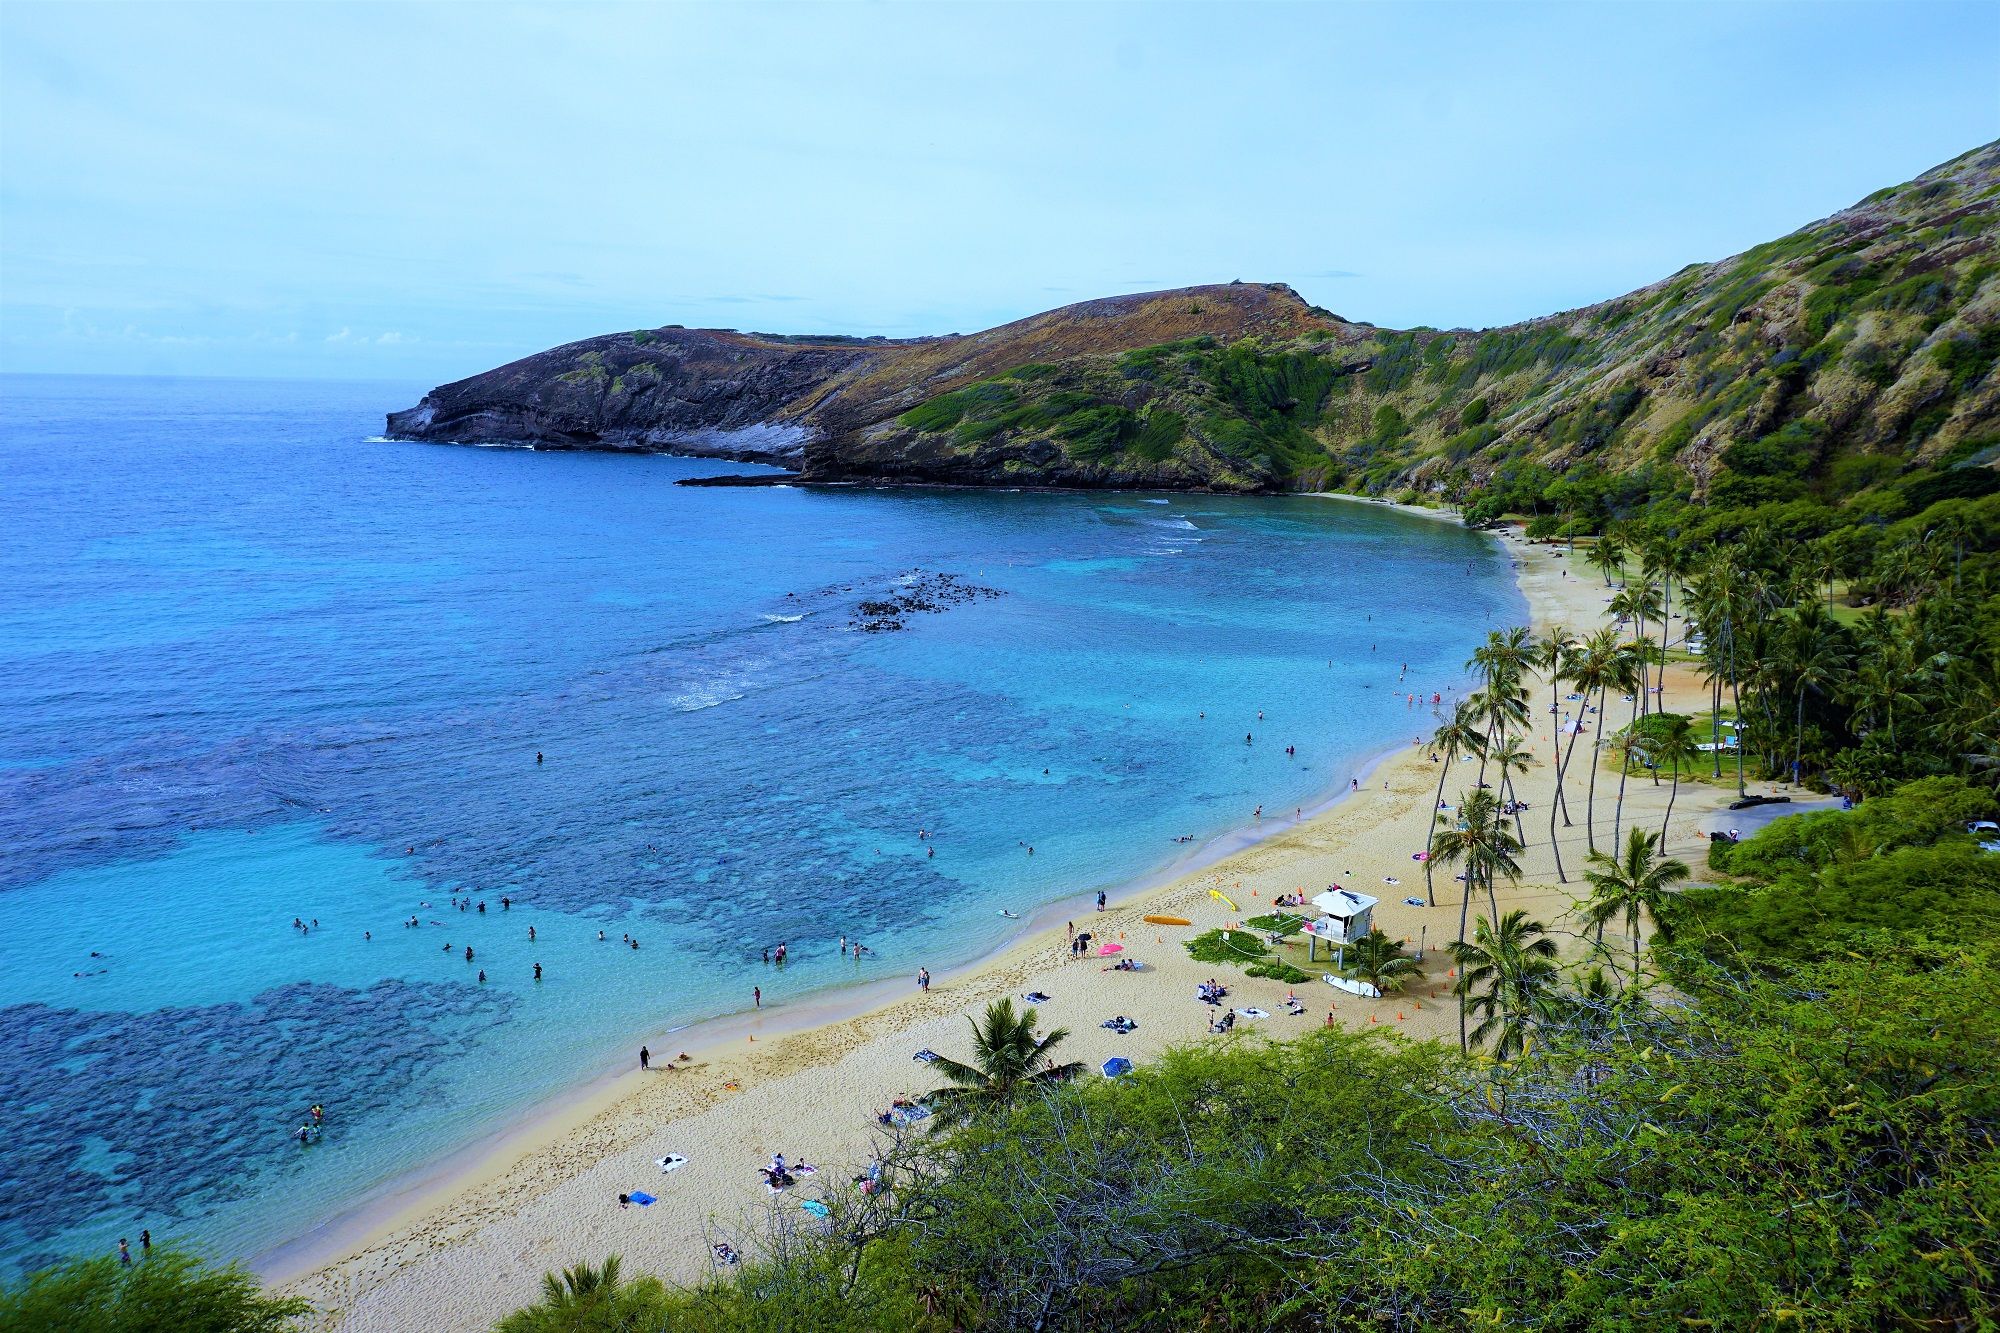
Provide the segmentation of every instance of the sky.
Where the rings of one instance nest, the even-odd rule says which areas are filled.
[[[1777,236],[2000,135],[2000,3],[1616,4],[546,4],[112,4],[10,0],[0,8],[0,371],[451,380],[576,337],[661,324],[897,336],[973,330],[1092,296],[1223,281],[1283,281],[1342,316],[1392,326],[1483,327],[1589,303]]]

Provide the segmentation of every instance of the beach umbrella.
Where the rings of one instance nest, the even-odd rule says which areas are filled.
[[[1107,943],[1097,950],[1097,956],[1110,956],[1122,952],[1124,945],[1113,943]]]
[[[1102,1067],[1103,1074],[1107,1077],[1119,1077],[1131,1072],[1133,1067],[1131,1061],[1123,1056],[1111,1058],[1105,1061]]]

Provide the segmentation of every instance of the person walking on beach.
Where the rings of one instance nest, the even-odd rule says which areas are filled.
[[[648,1047],[642,1045],[639,1054],[639,1066],[642,1072],[649,1070],[650,1054]]]
[[[761,1008],[761,987],[753,987],[753,1000],[756,1008]]]

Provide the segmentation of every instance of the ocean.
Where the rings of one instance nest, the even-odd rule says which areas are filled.
[[[1379,507],[1317,499],[843,488],[688,488],[679,478],[752,469],[712,461],[382,442],[382,412],[417,401],[421,385],[4,376],[0,390],[0,1266],[18,1269],[139,1232],[242,1258],[290,1238],[619,1063],[647,1036],[749,1007],[753,985],[776,1012],[858,982],[939,970],[999,947],[1036,907],[1172,870],[1214,840],[1329,798],[1379,753],[1435,725],[1405,694],[1464,688],[1464,661],[1488,629],[1526,618],[1503,552],[1479,534]],[[292,1140],[312,1103],[328,1109],[322,1142]],[[836,952],[841,935],[873,950],[860,962]]]

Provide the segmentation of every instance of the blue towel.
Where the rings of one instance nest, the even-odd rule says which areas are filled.
[[[801,1203],[801,1208],[818,1217],[823,1218],[830,1216],[830,1210],[825,1203],[815,1200],[806,1200]]]
[[[641,1192],[636,1192],[629,1195],[630,1201],[641,1206],[648,1206],[657,1201],[655,1197]]]

